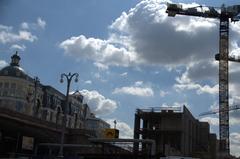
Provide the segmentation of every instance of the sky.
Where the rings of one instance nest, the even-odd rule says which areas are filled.
[[[66,83],[59,83],[61,73],[76,72],[80,74],[78,83],[71,82],[71,91],[79,90],[84,96],[84,100],[96,115],[113,125],[113,121],[117,119],[117,127],[120,131],[120,136],[124,138],[131,138],[133,134],[134,114],[137,108],[146,108],[164,106],[179,106],[186,105],[195,117],[202,121],[209,121],[211,132],[218,134],[218,115],[199,117],[198,115],[203,112],[218,108],[218,64],[213,57],[218,53],[218,40],[219,24],[218,20],[185,16],[168,17],[166,13],[166,2],[181,3],[185,6],[194,6],[200,5],[219,7],[223,4],[227,6],[239,4],[238,0],[213,0],[209,1],[199,0],[176,0],[172,1],[160,0],[117,0],[74,0],[70,1],[58,0],[43,0],[39,1],[19,0],[0,0],[0,69],[9,64],[11,56],[17,51],[21,57],[21,66],[31,77],[38,76],[42,84],[51,85],[65,94],[66,90]],[[240,64],[230,63],[229,75],[230,105],[237,105],[240,101],[239,83],[240,73]],[[240,157],[240,123],[238,110],[230,113],[230,127],[231,153]],[[239,56],[240,44],[239,38],[240,32],[240,23],[230,23],[230,54]]]

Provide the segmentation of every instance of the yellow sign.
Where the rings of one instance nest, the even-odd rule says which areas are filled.
[[[34,144],[34,138],[32,137],[23,136],[22,141],[22,149],[29,150],[33,150]]]
[[[104,137],[107,138],[112,139],[120,137],[119,136],[119,130],[115,129],[105,129],[104,133]]]

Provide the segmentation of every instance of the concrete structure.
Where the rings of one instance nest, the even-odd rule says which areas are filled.
[[[135,116],[134,135],[134,139],[152,139],[156,141],[156,151],[159,156],[171,156],[175,155],[180,156],[197,157],[207,159],[212,159],[216,158],[216,135],[209,132],[209,124],[205,122],[200,122],[194,118],[188,109],[184,106],[182,107],[162,107],[147,109],[137,109]],[[134,146],[135,151],[137,152],[140,146],[136,144]],[[143,149],[146,145],[141,145]]]

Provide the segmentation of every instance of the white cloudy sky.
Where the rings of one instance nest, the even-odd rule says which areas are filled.
[[[98,116],[111,123],[117,119],[121,137],[132,137],[134,115],[136,108],[141,108],[163,106],[173,106],[186,104],[195,117],[210,123],[212,132],[218,133],[218,116],[209,116],[201,119],[197,117],[199,113],[218,107],[218,63],[214,60],[214,56],[218,51],[218,20],[180,16],[173,18],[166,15],[166,0],[131,0],[127,1],[95,0],[73,1],[69,2],[61,1],[46,1],[32,2],[25,0],[14,1],[1,0],[0,5],[0,69],[9,63],[10,56],[17,50],[22,58],[21,65],[30,76],[38,76],[43,84],[51,85],[65,93],[66,86],[58,82],[62,72],[79,72],[81,82],[72,84],[71,90],[80,90],[85,97],[85,101],[89,104],[92,110]],[[239,63],[230,63],[230,105],[240,103],[239,83],[240,71]],[[240,141],[239,112],[231,112],[231,146],[232,154],[239,155]],[[239,47],[240,23],[231,24],[230,41],[230,54],[239,55]],[[180,0],[176,0],[172,2],[193,6],[200,4],[215,6],[238,4],[237,0],[226,1]]]

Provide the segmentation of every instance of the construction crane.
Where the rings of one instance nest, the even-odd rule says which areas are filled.
[[[219,11],[214,7],[207,7],[199,6],[184,9],[181,4],[169,4],[168,2],[167,11],[168,15],[173,17],[178,14],[183,15],[199,17],[219,19],[220,20],[219,43],[219,54],[216,55],[216,60],[219,60],[219,131],[220,141],[219,150],[221,154],[230,155],[229,140],[229,98],[228,77],[228,61],[239,61],[234,59],[229,59],[229,22],[236,22],[240,20],[240,5],[237,5],[226,7],[223,4]]]
[[[199,116],[203,116],[215,114],[217,114],[221,111],[218,109],[215,109],[205,112],[199,114]],[[233,106],[229,106],[229,110],[227,111],[239,110],[240,109],[240,105],[235,105]]]

